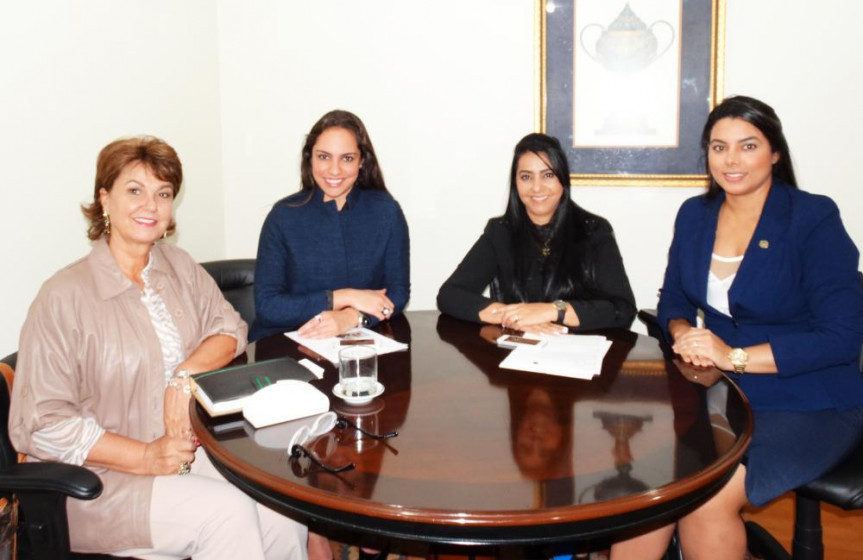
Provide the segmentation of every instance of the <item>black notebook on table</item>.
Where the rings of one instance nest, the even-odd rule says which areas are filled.
[[[234,366],[198,374],[192,376],[196,386],[195,393],[196,399],[211,416],[219,416],[241,412],[246,400],[263,386],[285,379],[308,381],[314,379],[314,375],[294,359],[287,357]]]

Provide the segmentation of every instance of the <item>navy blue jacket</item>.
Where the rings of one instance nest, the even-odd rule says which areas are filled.
[[[757,226],[729,292],[730,317],[721,314],[706,302],[707,280],[720,207],[725,193],[711,200],[701,196],[687,200],[679,211],[658,311],[660,324],[667,328],[669,320],[679,318],[695,323],[697,310],[703,310],[706,327],[732,347],[743,347],[770,342],[779,374],[756,374],[732,375],[756,409],[793,410],[845,409],[863,404],[863,377],[858,370],[857,361],[863,342],[863,292],[858,275],[859,252],[843,227],[837,206],[831,199],[773,183]]]
[[[409,299],[410,291],[409,237],[406,221],[400,207],[390,194],[384,191],[352,189],[341,212],[337,208],[334,201],[324,203],[322,190],[316,188],[310,200],[308,191],[301,191],[276,203],[265,220],[259,241],[255,277],[255,297],[256,319],[249,336],[252,341],[274,333],[294,330],[318,313],[328,309],[327,291],[345,288],[368,289],[387,289],[387,295],[395,305],[394,315],[401,312]]]

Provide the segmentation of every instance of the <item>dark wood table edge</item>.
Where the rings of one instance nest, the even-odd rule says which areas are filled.
[[[215,441],[208,432],[202,442],[213,464],[225,478],[257,501],[301,521],[323,522],[348,531],[404,540],[443,544],[481,546],[541,544],[600,538],[635,530],[646,525],[657,526],[678,518],[706,500],[722,487],[732,476],[751,438],[751,421],[748,429],[722,461],[701,472],[667,486],[644,493],[595,504],[525,512],[475,512],[471,514],[422,510],[410,510],[368,503],[361,500],[322,493],[315,502],[307,496],[289,496],[269,485],[263,484],[229,467],[213,445]],[[200,419],[193,417],[193,424],[200,428]],[[308,490],[297,485],[297,490]],[[321,500],[322,495],[330,499]]]
[[[488,525],[440,523],[374,517],[325,507],[281,494],[275,494],[266,487],[236,473],[211,457],[215,466],[225,478],[257,501],[302,522],[318,522],[351,532],[414,542],[466,546],[511,546],[549,544],[564,542],[587,541],[638,530],[646,526],[659,526],[678,518],[696,507],[722,487],[734,473],[736,464],[718,478],[692,492],[639,509],[603,517],[554,523],[538,523],[520,526],[497,524]]]

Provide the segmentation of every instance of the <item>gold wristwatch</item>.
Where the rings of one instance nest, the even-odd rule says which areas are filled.
[[[748,353],[741,348],[733,348],[727,355],[727,357],[733,366],[735,374],[743,374],[749,359]]]

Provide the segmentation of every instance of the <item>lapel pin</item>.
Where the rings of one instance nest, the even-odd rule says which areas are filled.
[[[761,240],[760,240],[758,244],[760,248],[764,249],[768,249],[769,247],[769,241],[763,239]]]

